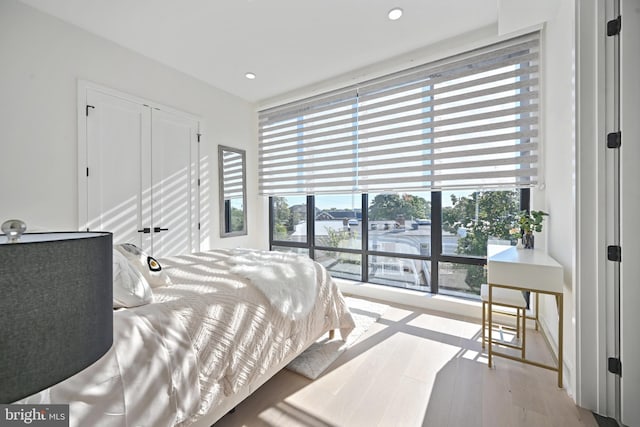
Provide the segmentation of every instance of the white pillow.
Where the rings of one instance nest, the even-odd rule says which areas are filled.
[[[158,261],[154,258],[145,253],[145,252],[134,244],[127,243],[123,244],[117,245],[114,247],[123,254],[131,264],[135,268],[142,274],[150,286],[153,287],[162,286],[171,284],[171,281],[168,275],[162,269],[162,267]]]
[[[113,251],[113,308],[119,308],[123,307],[128,308],[147,304],[153,301],[152,290],[147,282],[140,272],[133,268],[124,255],[115,249]]]

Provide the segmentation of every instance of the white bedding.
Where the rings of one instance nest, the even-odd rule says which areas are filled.
[[[310,258],[291,253],[257,251],[246,249],[233,249],[229,258],[231,265],[230,272],[251,281],[256,287],[262,291],[269,300],[272,306],[279,310],[284,315],[296,319],[307,315],[312,308],[316,301],[317,289],[317,280],[314,262]]]
[[[332,329],[339,329],[344,339],[353,328],[354,323],[343,298],[325,269],[318,264],[286,255],[280,261],[269,254],[251,251],[215,250],[161,260],[164,269],[171,278],[172,285],[154,289],[154,303],[131,309],[118,310],[114,314],[114,345],[98,362],[75,376],[47,390],[22,401],[22,403],[70,403],[71,426],[186,426],[223,407],[224,402],[294,354],[299,354],[319,336]],[[260,280],[259,274],[245,274],[242,270],[253,260],[271,264],[272,279],[287,269],[278,262],[300,261],[300,265],[311,266],[316,280],[307,284],[306,291],[297,290],[292,300],[285,291],[288,287],[304,285],[291,278],[282,281],[265,279],[269,284],[254,285]],[[309,294],[315,295],[315,304],[309,304]]]

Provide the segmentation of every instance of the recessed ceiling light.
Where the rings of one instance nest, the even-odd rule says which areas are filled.
[[[395,20],[399,19],[402,15],[403,14],[403,10],[401,8],[397,7],[392,9],[388,12],[388,18],[391,20]]]
[[[245,75],[245,76],[247,79],[251,79],[252,80],[256,78],[256,74],[251,72],[247,72]]]

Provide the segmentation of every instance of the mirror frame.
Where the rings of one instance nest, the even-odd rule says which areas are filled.
[[[218,145],[218,172],[219,190],[220,236],[221,238],[234,236],[247,235],[247,201],[246,188],[246,150],[220,145]],[[242,180],[243,226],[242,230],[232,231],[227,231],[227,219],[224,196],[224,165],[223,161],[224,157],[224,152],[231,152],[239,154],[241,156],[242,168]]]

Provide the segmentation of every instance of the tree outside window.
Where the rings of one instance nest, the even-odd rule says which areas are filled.
[[[370,204],[369,209],[369,220],[373,221],[378,220],[382,220],[395,219],[401,217],[405,219],[429,219],[431,210],[430,206],[430,202],[421,197],[409,194],[378,194]]]
[[[520,194],[518,190],[511,191],[478,191],[462,197],[451,195],[451,206],[443,207],[442,212],[442,227],[444,231],[458,236],[456,255],[486,256],[488,239],[511,241],[515,238],[509,232],[517,222],[517,218],[520,212]],[[474,292],[479,291],[480,285],[486,281],[486,272],[483,266],[470,266],[464,266],[467,271],[465,282]]]

